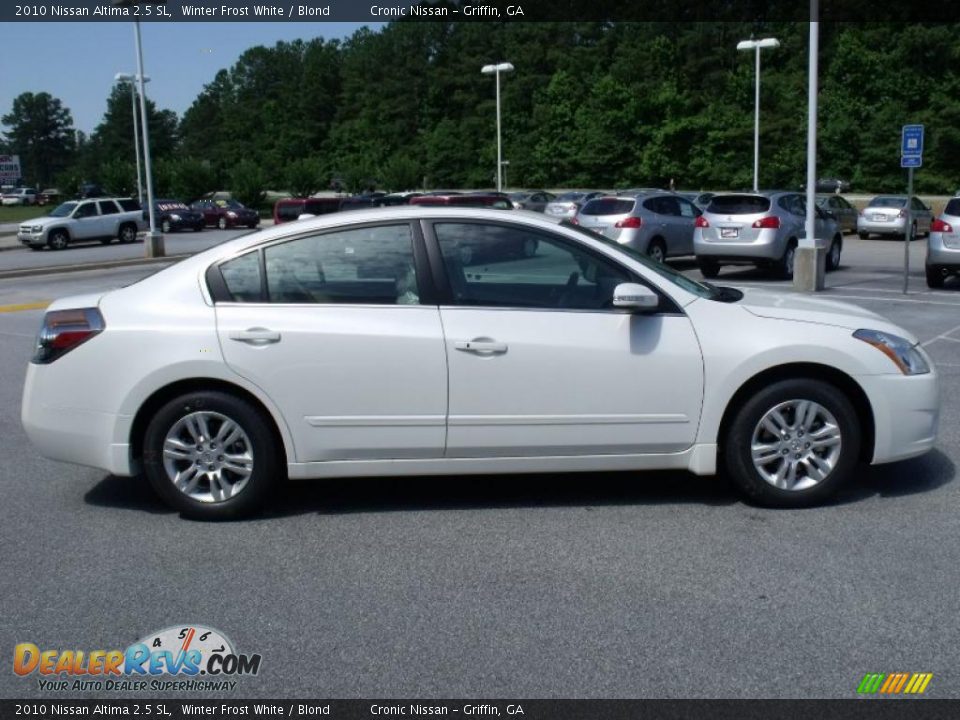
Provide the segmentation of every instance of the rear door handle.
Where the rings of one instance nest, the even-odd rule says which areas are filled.
[[[229,334],[229,338],[236,341],[258,346],[276,343],[281,340],[281,333],[260,327],[256,327],[241,331],[234,331]]]
[[[486,340],[473,340],[469,341],[457,341],[453,344],[456,350],[478,354],[501,354],[506,353],[508,348],[507,344]]]

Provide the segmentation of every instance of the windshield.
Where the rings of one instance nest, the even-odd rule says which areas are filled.
[[[77,206],[77,202],[68,202],[62,204],[50,212],[49,215],[53,217],[67,217],[72,213]]]
[[[905,207],[906,199],[901,197],[877,197],[870,201],[869,206],[872,207],[883,207],[900,208]]]
[[[219,200],[215,202],[219,207],[223,208],[234,209],[245,209],[245,206],[239,202],[235,200]]]
[[[684,290],[699,297],[710,299],[717,299],[719,289],[712,286],[703,284],[691,279],[667,265],[651,260],[647,255],[625,245],[620,244],[600,234],[566,221],[560,224],[567,229],[571,229],[592,239],[600,242],[629,256],[663,278]]]

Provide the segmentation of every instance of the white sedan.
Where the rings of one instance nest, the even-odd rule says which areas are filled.
[[[859,307],[801,296],[748,292],[702,284],[566,221],[533,213],[462,208],[406,207],[333,214],[265,230],[217,246],[121,290],[58,300],[47,311],[25,382],[21,421],[42,454],[127,477],[143,473],[162,498],[186,515],[204,518],[234,517],[258,511],[281,479],[401,475],[675,469],[706,475],[725,469],[749,500],[769,506],[801,506],[822,502],[850,477],[858,460],[883,463],[921,455],[935,443],[940,403],[937,374],[913,334]]]

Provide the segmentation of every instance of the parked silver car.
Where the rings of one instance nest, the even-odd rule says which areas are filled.
[[[524,209],[539,212],[544,212],[548,203],[554,200],[556,196],[554,194],[540,190],[534,191],[519,191],[509,193],[509,197],[514,209]]]
[[[948,202],[940,216],[933,220],[927,243],[926,277],[928,288],[941,288],[947,275],[960,274],[960,197],[955,197]]]
[[[837,221],[843,234],[847,232],[853,233],[857,231],[858,216],[859,214],[856,208],[840,195],[833,194],[829,195],[817,195],[817,206],[822,210],[831,214]]]
[[[783,277],[792,278],[795,254],[800,238],[805,237],[806,198],[802,193],[783,191],[769,191],[757,193],[727,193],[714,196],[704,213],[697,218],[694,236],[694,248],[701,273],[708,278],[716,277],[721,266],[750,264],[773,269]],[[842,235],[836,221],[817,207],[815,232],[817,237],[829,241],[826,268],[834,271],[839,265],[842,248]]]
[[[693,254],[693,242],[694,222],[703,212],[687,199],[666,191],[652,191],[631,197],[626,195],[608,196],[593,199],[584,204],[575,218],[575,222],[585,228],[590,229],[661,262],[668,257]]]
[[[548,203],[545,209],[545,214],[555,217],[566,218],[571,218],[575,216],[584,203],[589,200],[607,194],[603,191],[577,190],[579,191],[569,191],[558,196],[552,201]]]
[[[878,234],[882,236],[904,236],[907,211],[907,196],[879,196],[872,199],[859,215],[857,226],[858,235],[862,239],[866,239],[872,234]],[[933,217],[933,211],[915,196],[910,198],[910,211],[912,215],[912,238],[918,237],[920,234],[929,233]]]

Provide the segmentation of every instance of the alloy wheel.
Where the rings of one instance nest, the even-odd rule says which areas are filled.
[[[842,438],[838,420],[823,406],[811,400],[794,399],[777,404],[763,415],[753,431],[751,442],[751,454],[755,470],[767,483],[782,490],[801,491],[818,485],[830,475],[839,460],[842,446]]]

